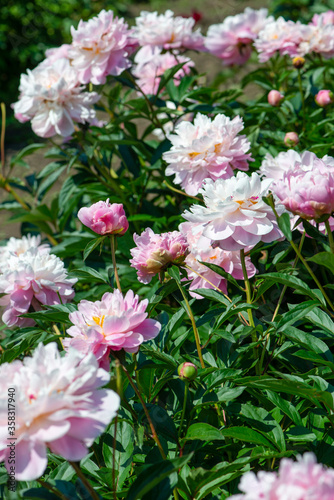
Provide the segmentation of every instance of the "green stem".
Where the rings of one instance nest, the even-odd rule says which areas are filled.
[[[93,500],[100,500],[98,495],[93,488],[83,473],[81,469],[79,464],[75,462],[69,461],[69,465],[70,463],[76,472],[78,477],[80,478],[86,489],[90,494]]]
[[[206,367],[205,366],[202,354],[199,334],[197,329],[195,320],[189,303],[180,283],[176,280],[177,285],[182,295],[185,302],[189,318],[190,318],[193,328],[195,339],[198,354],[202,369]]]
[[[114,422],[115,427],[114,428],[113,450],[113,470],[112,474],[113,486],[113,494],[114,500],[117,500],[117,491],[116,472],[116,452],[117,432],[118,414],[117,413]]]
[[[2,101],[1,106],[1,113],[2,117],[1,134],[0,144],[1,154],[1,166],[4,172],[5,162],[5,139],[6,119],[6,108],[4,103]]]
[[[305,130],[305,117],[306,119],[305,104],[304,93],[303,91],[301,74],[300,69],[297,70],[298,78],[299,88],[301,96],[302,104],[303,122],[303,130]]]
[[[53,494],[57,496],[62,500],[68,500],[68,497],[63,494],[48,483],[40,479],[35,480],[42,486],[46,489],[53,493]]]
[[[326,222],[325,220],[325,226],[327,231],[330,248],[332,253],[334,253],[334,241],[332,232],[329,221],[328,219]]]
[[[245,259],[244,249],[240,249],[240,255],[243,273],[246,291],[247,304],[251,304],[252,303],[251,296],[251,288],[246,268]],[[252,313],[252,309],[247,309],[247,314],[248,312],[250,326],[254,327],[255,329],[255,325]],[[256,343],[257,339],[256,334],[253,339]]]
[[[164,184],[171,190],[177,193],[187,197],[190,198],[194,199],[201,202],[202,200],[199,198],[195,196],[190,195],[176,188],[175,188],[169,184],[165,179],[163,182],[163,184]]]
[[[115,253],[115,235],[111,234],[113,235],[110,235],[111,251],[113,266],[115,279],[117,286],[118,290],[122,293],[122,291],[121,287],[117,270],[116,260]]]
[[[181,435],[184,418],[187,404],[187,399],[189,386],[189,382],[185,381],[185,387],[184,396],[183,407],[182,411],[180,424],[178,433],[178,437],[179,439]]]
[[[293,241],[289,241],[292,247],[307,270],[322,293],[326,301],[333,311],[334,311],[334,306],[329,298],[326,293],[324,289],[319,281],[306,261],[299,250],[299,248],[295,245]]]

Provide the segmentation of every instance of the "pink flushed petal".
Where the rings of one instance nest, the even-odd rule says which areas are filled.
[[[16,445],[15,468],[15,474],[16,480],[23,481],[31,481],[37,479],[42,476],[47,466],[47,458],[46,447],[43,442],[35,441],[21,441]],[[5,463],[8,473],[10,470],[10,465],[7,460]]]
[[[85,440],[93,440],[102,433],[105,427],[105,424],[96,420],[92,418],[70,418],[69,421],[70,425],[70,429],[67,435],[82,441],[82,437],[85,436]]]
[[[52,422],[48,420],[43,421],[42,428],[40,423],[37,422],[31,426],[29,430],[29,434],[34,440],[39,441],[53,441],[63,436],[69,431],[70,425],[68,421],[58,422]]]
[[[78,461],[85,457],[88,453],[87,447],[79,440],[68,435],[63,437],[48,444],[51,451],[56,454],[61,456],[67,460],[74,461]]]
[[[152,319],[146,319],[148,320],[144,320],[140,326],[141,333],[145,341],[150,340],[156,337],[159,333],[161,329],[161,325],[159,322]]]
[[[130,327],[130,323],[129,319],[125,316],[117,317],[119,316],[108,316],[104,321],[103,325],[103,329],[106,337],[118,332],[126,332]]]
[[[15,308],[18,313],[22,313],[22,314],[28,311],[33,295],[33,290],[31,289],[26,290],[22,289],[17,290],[11,294],[11,299],[15,304]]]

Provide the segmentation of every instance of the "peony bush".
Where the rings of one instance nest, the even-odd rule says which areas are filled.
[[[334,151],[333,140],[334,12],[319,2],[298,11],[293,0],[272,10],[247,8],[203,29],[200,24],[205,12],[186,17],[171,12],[144,11],[128,22],[107,9],[71,28],[72,41],[48,50],[42,63],[23,74],[13,112],[18,122],[29,122],[39,140],[9,158],[5,146],[5,111],[2,105],[1,166],[0,186],[6,196],[0,207],[9,222],[0,249],[0,304],[2,321],[0,339],[0,490],[3,499],[182,500],[334,500],[334,320]],[[37,151],[48,164],[25,176],[30,154]],[[203,74],[200,61],[211,59],[213,71]],[[20,237],[11,231],[20,224]]]

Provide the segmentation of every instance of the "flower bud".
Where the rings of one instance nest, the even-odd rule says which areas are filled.
[[[284,143],[287,147],[292,148],[296,146],[299,142],[299,137],[297,133],[295,132],[287,132],[284,139]]]
[[[324,107],[334,102],[334,93],[329,90],[320,90],[316,96],[315,97],[315,101],[320,107]]]
[[[100,201],[89,207],[84,207],[79,210],[78,215],[79,220],[86,226],[88,227],[96,233],[100,235],[106,235],[110,234],[119,235],[123,235],[128,230],[129,224],[122,204],[110,204],[108,198],[106,202]]]
[[[305,59],[303,57],[299,56],[295,57],[294,57],[292,61],[293,66],[297,69],[301,69],[304,65],[305,63]]]
[[[185,362],[178,366],[178,374],[181,380],[186,381],[191,381],[195,379],[197,375],[197,368],[193,363],[189,362]]]
[[[271,90],[268,94],[268,103],[272,106],[279,106],[280,102],[283,100],[284,96],[283,94],[276,90]]]

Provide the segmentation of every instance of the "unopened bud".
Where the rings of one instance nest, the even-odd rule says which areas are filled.
[[[299,56],[295,57],[294,57],[292,61],[293,66],[297,69],[301,69],[304,65],[305,63],[305,59],[303,57]]]
[[[293,132],[287,132],[284,139],[284,144],[288,147],[294,148],[299,142],[299,137],[297,133]]]
[[[178,374],[181,380],[186,381],[191,381],[195,379],[197,375],[197,368],[193,363],[189,362],[183,362],[178,368]]]
[[[268,103],[272,106],[279,106],[279,105],[283,98],[284,100],[284,95],[279,92],[280,91],[275,90],[271,90],[268,94]]]
[[[334,93],[329,90],[320,90],[316,96],[315,97],[315,101],[320,107],[324,107],[334,102]]]

